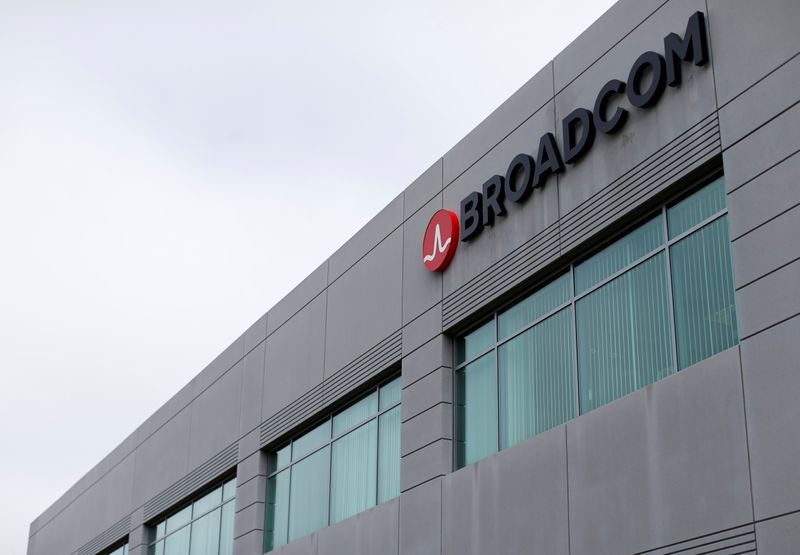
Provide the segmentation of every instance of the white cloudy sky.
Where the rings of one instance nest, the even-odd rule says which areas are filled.
[[[266,0],[0,0],[0,475],[4,501],[0,506],[0,533],[4,553],[25,553],[28,523],[360,227],[612,4],[610,0],[541,1],[537,0],[270,1]],[[288,228],[300,231],[302,248],[295,251],[281,240]],[[325,223],[324,235],[308,222]]]

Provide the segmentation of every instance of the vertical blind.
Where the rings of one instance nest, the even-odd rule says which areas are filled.
[[[231,555],[233,548],[235,499],[236,479],[231,479],[154,526],[151,530],[148,555]]]
[[[724,181],[721,177],[677,201],[665,206],[654,216],[507,309],[499,313],[472,332],[456,339],[456,460],[458,468],[524,440],[676,372],[738,343]]]
[[[268,551],[334,523],[338,522],[380,503],[400,495],[400,410],[401,380],[396,378],[384,384],[270,455],[266,513],[265,542]]]

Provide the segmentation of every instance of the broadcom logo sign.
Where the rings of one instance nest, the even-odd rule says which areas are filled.
[[[452,211],[441,209],[434,214],[428,224],[423,238],[422,249],[423,263],[428,270],[441,272],[449,265],[455,253],[459,240],[459,223],[457,215]]]

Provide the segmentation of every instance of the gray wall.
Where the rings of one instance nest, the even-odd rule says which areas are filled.
[[[401,368],[403,379],[401,497],[283,547],[279,552],[326,555],[337,553],[506,553],[579,554],[745,552],[757,548],[764,555],[795,553],[800,542],[800,402],[800,185],[800,32],[800,3],[793,0],[621,0],[408,188],[31,524],[28,555],[94,554],[128,534],[132,555],[145,554],[146,524],[207,483],[235,469],[238,476],[235,553],[262,552],[266,462],[263,452],[311,417],[330,409],[367,384]],[[721,160],[726,174],[741,345],[469,467],[452,472],[452,333],[613,230],[614,226]],[[442,207],[457,210],[460,199],[494,173],[501,173],[516,153],[532,150],[543,132],[561,133],[555,122],[578,105],[592,108],[595,93],[608,78],[625,79],[633,60],[645,50],[663,51],[662,38],[669,32],[683,33],[688,16],[698,9],[707,15],[712,63],[701,68],[683,64],[683,85],[667,90],[656,108],[634,111],[621,134],[598,137],[589,155],[542,188],[523,207],[461,249],[444,275],[428,273],[419,260],[421,236],[431,213]]]

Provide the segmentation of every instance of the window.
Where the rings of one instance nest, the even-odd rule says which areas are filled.
[[[236,479],[232,478],[155,525],[151,531],[148,555],[232,555],[233,543]]]
[[[267,486],[266,547],[268,551],[331,524],[338,522],[399,495],[400,441],[400,408],[401,382],[399,377],[376,388],[368,394],[271,454],[269,458],[269,474]]]
[[[691,365],[738,343],[724,181],[722,177],[666,206],[613,243],[578,263],[545,285],[456,340],[456,464],[459,468],[524,440]]]
[[[106,555],[128,555],[128,546],[127,541],[126,543],[110,550],[111,551],[102,552]]]

